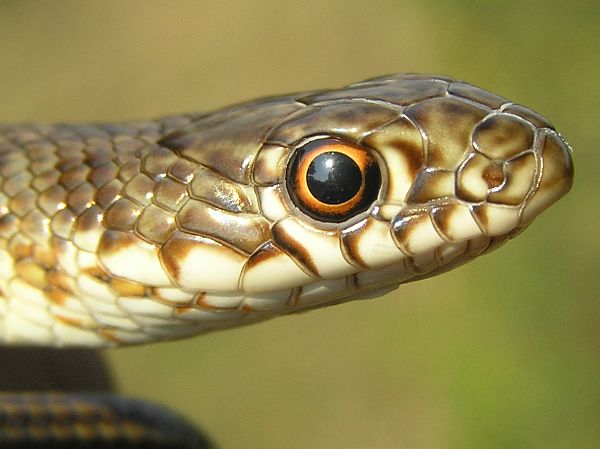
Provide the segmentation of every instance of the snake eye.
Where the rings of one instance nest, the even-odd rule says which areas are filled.
[[[367,150],[334,138],[323,138],[310,141],[297,148],[290,161],[287,173],[287,189],[294,204],[309,216],[320,221],[333,222],[342,222],[368,209],[378,196],[381,184],[381,174],[376,158]]]

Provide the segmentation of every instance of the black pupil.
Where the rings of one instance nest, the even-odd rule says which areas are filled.
[[[307,170],[307,186],[314,197],[320,201],[327,204],[341,204],[353,198],[359,191],[363,181],[362,173],[358,166],[351,158],[344,154],[339,152],[332,151],[323,153],[314,158]]]

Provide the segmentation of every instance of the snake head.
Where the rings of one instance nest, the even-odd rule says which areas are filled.
[[[246,310],[271,313],[283,313],[364,296],[397,287],[401,283],[438,274],[497,247],[525,228],[540,212],[570,190],[573,173],[569,147],[549,123],[538,114],[487,91],[448,78],[419,75],[398,75],[361,82],[339,90],[277,98],[221,111],[191,133],[176,134],[159,143],[235,182],[235,188],[220,184],[224,193],[219,200],[215,181],[204,188],[218,208],[202,215],[184,214],[183,226],[233,247],[231,265],[222,258],[204,277],[203,289],[238,291]],[[189,278],[198,281],[198,272],[189,264]],[[231,209],[227,219],[222,210]]]
[[[361,82],[341,89],[283,96],[236,105],[209,113],[167,117],[153,122],[74,125],[21,125],[0,127],[2,154],[0,209],[0,267],[0,342],[66,345],[117,345],[167,339],[254,322],[278,315],[381,294],[407,282],[439,274],[494,249],[523,230],[542,211],[570,190],[573,176],[570,147],[543,117],[492,93],[445,77],[422,75],[396,75]],[[42,319],[27,320],[33,306]]]

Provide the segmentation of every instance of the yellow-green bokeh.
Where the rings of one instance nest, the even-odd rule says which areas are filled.
[[[574,147],[576,177],[573,192],[548,211],[521,236],[493,254],[441,277],[405,286],[383,299],[354,303],[179,342],[107,352],[122,392],[171,405],[208,431],[223,449],[285,448],[290,449],[368,448],[455,449],[594,449],[600,446],[600,245],[598,125],[600,121],[600,4],[596,1],[459,1],[353,0],[315,1],[262,0],[244,1],[0,1],[0,121],[70,121],[148,118],[162,114],[211,108],[264,95],[335,86],[390,72],[409,71],[443,73],[470,81],[533,108],[548,117]]]

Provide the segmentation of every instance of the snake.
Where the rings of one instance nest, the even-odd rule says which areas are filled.
[[[374,78],[333,90],[312,91],[260,99],[212,111],[163,117],[152,121],[61,124],[0,124],[0,344],[7,347],[92,348],[124,346],[177,339],[358,299],[379,297],[405,283],[437,275],[488,253],[522,232],[540,213],[570,190],[573,178],[572,149],[550,123],[538,113],[498,95],[453,78],[422,74],[398,74]],[[163,447],[209,447],[186,425],[175,425],[176,418],[163,410],[102,394],[71,395],[56,393],[3,394],[0,400],[0,442],[49,444],[135,444]],[[178,438],[167,433],[179,427]]]

